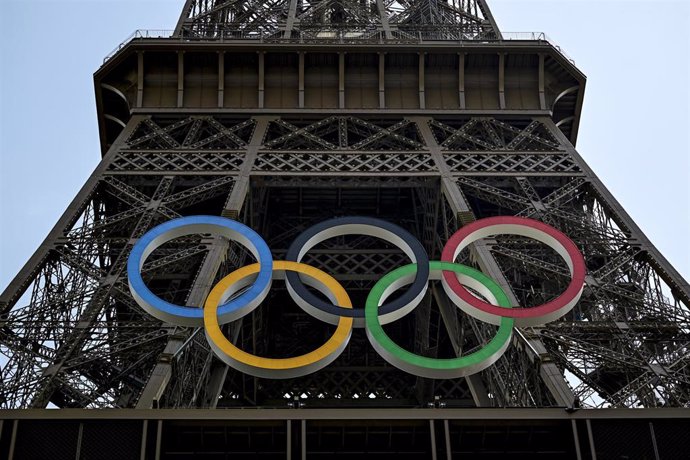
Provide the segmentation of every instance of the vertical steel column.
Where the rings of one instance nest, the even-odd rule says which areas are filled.
[[[452,460],[452,447],[450,435],[449,422],[446,418],[444,421],[443,419],[444,429],[444,434],[446,450],[446,459],[448,460]]]
[[[577,427],[576,422],[575,420],[571,420],[571,423],[574,441],[576,457],[577,460],[582,460],[581,449],[580,450],[578,431]]]
[[[383,29],[386,39],[391,39],[393,37],[389,23],[387,12],[386,12],[384,0],[376,0],[377,8],[382,29]]]
[[[506,109],[505,90],[505,65],[506,53],[499,53],[498,76],[499,107],[502,110]]]
[[[538,337],[526,337],[516,328],[517,335],[527,344],[528,356],[530,360],[539,362],[540,376],[550,391],[557,404],[567,407],[573,407],[575,397],[556,364],[547,359],[542,359],[548,356],[548,352]],[[463,214],[474,217],[471,209],[451,175],[450,170],[443,157],[441,150],[432,133],[428,123],[431,119],[420,117],[413,117],[415,122],[441,173],[442,189],[453,211],[458,214]],[[513,305],[519,305],[518,301],[509,284],[486,244],[480,240],[471,245],[471,250],[476,257],[483,272],[487,274],[497,281],[506,292]],[[473,384],[468,379],[468,385]]]
[[[653,422],[650,421],[649,424],[650,433],[654,452],[656,460],[661,460],[660,458],[658,446],[657,444]]]
[[[466,53],[458,53],[458,96],[459,100],[458,101],[460,109],[466,109],[465,86],[465,65]]]
[[[185,51],[177,51],[177,56],[177,107],[180,108],[184,106],[184,59]]]
[[[153,402],[159,400],[163,389],[167,383],[170,377],[168,370],[171,366],[171,358],[176,352],[184,341],[184,337],[176,332],[177,328],[169,328],[172,332],[169,336],[168,342],[165,348],[161,354],[148,382],[162,380],[164,383],[155,388],[151,385],[147,384],[139,399],[139,403],[143,399],[148,399],[151,403],[145,408],[149,408]],[[164,176],[164,179],[168,178],[168,188],[173,180],[173,176]]]
[[[218,101],[217,106],[221,109],[224,105],[224,97],[225,75],[225,51],[219,51],[218,54]]]
[[[258,108],[264,108],[265,94],[265,52],[261,51],[262,52],[258,52]]]
[[[450,341],[457,356],[461,356],[462,352],[462,331],[458,330],[458,326],[453,320],[456,318],[455,313],[456,307],[452,306],[444,292],[437,286],[432,286],[432,294],[441,314],[442,319],[447,330]],[[488,392],[480,376],[475,374],[470,376],[464,377],[467,383],[474,402],[477,407],[490,407],[493,403],[488,396]]]
[[[8,456],[8,460],[14,460],[14,453],[16,445],[16,441],[18,426],[18,420],[15,419],[13,422],[10,440],[9,451]]]
[[[425,109],[425,53],[421,52],[417,54],[419,55],[418,64],[418,81],[419,101],[419,105],[420,109]]]
[[[345,53],[341,52],[337,54],[339,58],[338,77],[338,89],[339,93],[338,104],[339,108],[341,109],[345,108]]]
[[[136,107],[139,108],[143,107],[144,78],[144,51],[137,51],[137,92]]]
[[[538,80],[539,97],[540,105],[540,110],[547,110],[546,104],[545,91],[545,56],[542,52],[539,55]]]
[[[288,39],[291,38],[293,28],[296,17],[296,12],[297,0],[290,0],[288,10],[288,14],[283,35],[283,37]]]
[[[302,419],[301,422],[301,460],[306,460],[307,456],[306,433],[306,420]]]
[[[162,432],[162,427],[163,421],[158,419],[157,424],[156,432],[155,455],[155,460],[159,460],[161,455]]]
[[[252,138],[246,148],[244,161],[236,181],[225,205],[222,215],[237,218],[249,188],[249,177],[260,146],[269,123],[269,117],[258,117]],[[172,361],[168,358],[177,354],[186,342],[184,336],[173,334],[170,338],[162,355],[158,362],[137,403],[136,407],[142,409],[151,408],[162,395],[170,380],[172,372]],[[225,238],[214,237],[211,242],[209,250],[199,271],[187,301],[188,305],[203,305],[204,300],[212,288],[214,277],[225,257],[229,246],[228,242]],[[225,365],[218,368],[218,374],[210,382],[215,386],[207,392],[211,407],[215,407],[228,369]]]
[[[588,437],[590,449],[590,452],[592,460],[597,460],[597,458],[594,440],[591,424],[591,420],[587,418],[586,422]]]
[[[81,448],[83,436],[83,428],[84,424],[85,423],[81,422],[79,424],[76,449],[75,460],[79,460],[80,458],[81,452]]]
[[[378,55],[378,80],[379,102],[379,108],[385,108],[385,53],[379,52]]]
[[[305,52],[299,52],[298,55],[298,108],[304,108],[305,74]]]
[[[148,431],[148,420],[143,420],[142,429],[142,437],[140,449],[140,460],[146,460],[146,450]]]
[[[258,152],[270,121],[272,117],[256,117],[257,123],[252,138],[247,146],[245,158],[236,181],[224,207],[223,215],[232,218],[237,218],[243,206],[249,190],[251,170],[256,160]],[[211,408],[216,408],[230,366],[220,363],[213,371],[208,383],[204,404]],[[209,252],[207,259],[221,261],[223,255],[227,254],[228,244],[225,239],[216,239],[214,243],[219,245],[219,253],[216,257]],[[199,279],[205,279],[201,276],[206,276],[210,283],[204,289],[207,295],[211,287],[210,282],[220,266],[208,267],[206,274],[201,273]],[[237,340],[240,332],[241,324],[238,320],[236,327],[230,331],[233,342]]]
[[[608,208],[612,218],[621,229],[629,232],[639,245],[650,257],[650,261],[659,271],[659,275],[670,287],[674,296],[681,300],[690,309],[690,285],[651,242],[635,222],[627,213],[593,171],[582,158],[565,134],[558,128],[550,117],[540,117],[536,119],[543,123],[572,157],[585,174],[587,178]]]
[[[197,0],[186,0],[185,4],[183,7],[182,11],[175,28],[173,35],[177,37],[181,36],[183,27],[190,14],[192,13],[192,9],[196,1]]]
[[[491,26],[492,29],[498,40],[502,40],[503,37],[490,9],[487,4],[486,0],[476,0],[482,13]]]
[[[431,456],[432,460],[437,460],[437,451],[435,433],[435,425],[434,427],[435,422],[432,418],[429,421],[430,430],[431,446]]]
[[[291,421],[289,418],[286,422],[287,439],[286,440],[286,456],[287,460],[291,460],[292,458],[292,426]]]

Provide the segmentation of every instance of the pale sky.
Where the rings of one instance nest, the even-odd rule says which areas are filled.
[[[578,150],[654,243],[686,278],[690,278],[690,95],[690,1],[522,0],[487,0],[502,31],[543,31],[564,49],[588,77]],[[102,63],[102,58],[135,29],[173,29],[180,11],[183,0],[92,0],[72,1],[4,0],[0,26],[4,36],[0,42],[0,292],[5,287],[46,236],[100,159],[92,75]]]

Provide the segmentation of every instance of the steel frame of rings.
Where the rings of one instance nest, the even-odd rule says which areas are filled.
[[[559,318],[572,309],[581,296],[584,286],[586,271],[584,258],[576,246],[566,235],[552,227],[536,220],[520,217],[501,216],[481,219],[464,226],[449,238],[442,252],[441,260],[452,263],[461,251],[470,244],[480,239],[500,234],[505,234],[525,236],[539,241],[554,249],[565,261],[571,273],[571,281],[565,291],[553,300],[539,306],[527,308],[514,308],[506,310],[476,298],[464,287],[453,273],[445,272],[442,278],[443,288],[452,301],[468,314],[482,321],[496,325],[500,323],[503,316],[514,317],[516,326],[532,326],[541,325]]]
[[[415,263],[420,267],[409,289],[398,298],[382,306],[379,310],[381,323],[385,324],[397,320],[413,310],[426,293],[429,278],[428,254],[417,238],[399,226],[383,220],[369,217],[340,217],[321,222],[307,229],[295,239],[288,249],[286,259],[292,261],[299,262],[309,250],[318,244],[332,237],[353,234],[367,235],[382,239],[397,246]],[[361,328],[365,326],[364,309],[346,309],[323,301],[307,290],[297,272],[288,272],[286,278],[288,292],[295,302],[309,314],[329,324],[337,324],[341,315],[355,318],[354,327]]]
[[[380,279],[372,289],[367,297],[365,311],[367,337],[374,348],[386,361],[398,368],[417,376],[429,378],[456,378],[471,375],[487,368],[498,360],[509,346],[512,335],[514,319],[507,317],[502,317],[497,333],[486,345],[468,355],[449,359],[430,358],[415,354],[397,345],[384,331],[379,320],[378,311],[379,306],[391,294],[411,281],[417,270],[417,264],[410,264],[392,271]],[[479,271],[464,265],[439,261],[430,261],[430,280],[440,280],[443,273],[453,273],[462,284],[476,290],[490,302],[506,309],[512,308],[506,294],[497,283]]]
[[[154,227],[138,240],[131,251],[127,265],[128,280],[130,291],[137,304],[154,317],[167,322],[184,326],[202,326],[204,321],[202,309],[177,305],[168,302],[155,295],[145,284],[141,275],[141,269],[149,255],[157,248],[166,242],[185,235],[211,233],[221,235],[240,244],[249,250],[260,263],[261,268],[254,284],[239,296],[218,307],[219,323],[224,324],[240,318],[255,309],[265,298],[271,286],[273,260],[271,252],[265,241],[252,229],[237,221],[217,216],[196,215],[174,219]]]
[[[208,342],[218,357],[231,367],[253,376],[265,378],[280,379],[299,377],[312,373],[328,365],[339,356],[349,342],[353,327],[353,318],[344,316],[340,317],[336,330],[327,342],[315,350],[302,356],[287,358],[268,358],[256,356],[243,351],[230,342],[221,331],[217,315],[218,305],[252,282],[250,277],[260,270],[259,264],[252,264],[241,268],[231,273],[219,281],[209,294],[204,307],[204,325]],[[305,275],[306,282],[328,297],[332,302],[345,308],[351,309],[352,305],[349,297],[343,286],[332,277],[319,269],[305,264],[288,261],[275,261],[273,267],[273,279],[280,279],[282,273],[295,272]]]
[[[421,243],[407,231],[389,222],[369,217],[347,217],[331,219],[312,226],[295,239],[288,249],[285,261],[274,261],[266,242],[253,230],[238,221],[215,216],[190,216],[172,220],[151,229],[134,245],[127,264],[130,290],[136,302],[151,315],[166,322],[184,326],[204,326],[210,347],[219,358],[232,367],[253,376],[273,379],[298,377],[320,370],[336,359],[348,344],[354,327],[365,327],[370,343],[387,362],[409,373],[426,378],[455,378],[474,374],[493,364],[509,346],[513,326],[530,326],[543,324],[561,317],[577,303],[583,291],[586,269],[583,256],[567,236],[547,224],[523,217],[495,217],[478,220],[463,227],[451,236],[443,249],[441,261],[430,261]],[[170,304],[152,293],[142,279],[141,270],[148,256],[159,246],[182,235],[214,233],[237,242],[249,250],[259,262],[238,269],[218,282],[208,295],[203,309]],[[477,270],[454,262],[459,253],[473,241],[499,234],[509,234],[530,237],[551,247],[566,261],[572,278],[566,290],[556,298],[540,306],[528,308],[511,306],[507,295],[496,282]],[[220,326],[250,313],[266,298],[273,279],[284,279],[289,295],[305,312],[327,323],[338,325],[331,338],[315,350],[304,355],[290,358],[264,358],[244,352],[230,342],[223,334]],[[457,358],[439,359],[420,356],[403,349],[387,336],[382,326],[405,316],[419,304],[428,289],[428,280],[440,280],[450,300],[460,309],[479,320],[499,326],[496,336],[476,352]],[[309,250],[326,239],[347,234],[367,235],[380,238],[399,247],[413,262],[390,272],[379,280],[369,294],[363,309],[354,309],[346,290],[332,277],[319,269],[299,262]],[[400,297],[385,303],[392,293],[403,287],[408,288]],[[331,301],[323,301],[310,292],[306,286],[313,287]],[[488,301],[480,299],[466,288],[473,289]]]

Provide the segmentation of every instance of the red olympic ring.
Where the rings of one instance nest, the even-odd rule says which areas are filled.
[[[492,324],[500,324],[501,317],[514,317],[516,326],[536,326],[552,321],[564,315],[577,303],[583,291],[586,272],[585,261],[577,246],[563,233],[548,225],[538,221],[521,217],[501,216],[481,219],[464,226],[450,237],[443,249],[441,261],[454,262],[459,253],[470,244],[480,239],[500,234],[508,234],[524,236],[538,240],[554,249],[564,259],[570,270],[571,282],[563,293],[556,298],[537,307],[508,309],[490,304],[476,297],[460,283],[456,274],[447,270],[443,273],[442,284],[448,296],[467,313],[476,318]]]

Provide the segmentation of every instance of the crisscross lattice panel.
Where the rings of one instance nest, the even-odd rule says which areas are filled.
[[[314,173],[337,172],[362,174],[373,173],[408,173],[431,172],[435,166],[430,156],[423,154],[389,153],[384,154],[374,153],[353,154],[349,153],[312,153],[308,154],[280,153],[265,153],[258,156],[257,161],[254,166],[254,171],[305,173]]]
[[[131,148],[140,150],[157,149],[234,150],[246,146],[252,134],[255,123],[252,119],[237,120],[214,117],[187,117],[185,118],[148,118],[139,123],[127,140],[126,145]]]
[[[283,119],[272,121],[269,127],[264,140],[264,148],[275,150],[334,150],[338,149],[359,150],[419,150],[423,145],[420,141],[418,132],[414,123],[408,120],[370,120],[354,117],[338,117],[334,116],[312,122],[299,120],[291,121]]]
[[[563,150],[552,133],[539,121],[503,121],[493,118],[472,118],[467,120],[445,121],[434,120],[430,122],[430,126],[437,142],[444,148],[448,150],[463,151],[467,150],[472,151],[492,150],[503,151],[556,151]]]

